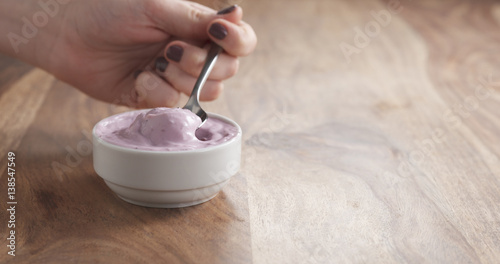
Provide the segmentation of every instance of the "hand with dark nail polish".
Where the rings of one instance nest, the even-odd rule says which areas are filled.
[[[222,90],[222,81],[232,77],[238,70],[238,57],[247,55],[255,48],[256,40],[253,28],[242,20],[243,10],[238,5],[232,5],[217,11],[197,3],[181,0],[135,0],[121,1],[111,0],[89,1],[48,1],[57,3],[58,13],[50,17],[50,21],[42,26],[36,26],[39,36],[27,39],[16,35],[25,30],[36,32],[24,24],[24,17],[32,18],[38,23],[34,16],[39,0],[25,0],[21,1],[0,1],[0,26],[0,36],[0,52],[39,67],[94,98],[112,103],[136,107],[174,106],[179,99],[180,93],[189,94],[207,56],[207,51],[203,46],[211,40],[224,49],[213,69],[200,95],[201,100],[215,100]]]

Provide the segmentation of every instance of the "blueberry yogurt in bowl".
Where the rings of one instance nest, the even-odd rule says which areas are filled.
[[[239,169],[241,153],[241,128],[233,121],[220,115],[209,113],[206,122],[201,126],[202,120],[189,110],[178,108],[154,108],[127,112],[108,117],[97,123],[93,130],[93,159],[95,172],[104,180],[108,187],[122,199],[133,204],[151,207],[170,208],[190,206],[202,203],[212,199]]]

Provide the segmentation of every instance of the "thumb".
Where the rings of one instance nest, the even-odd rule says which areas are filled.
[[[172,35],[180,38],[199,39],[208,39],[206,29],[208,25],[216,16],[216,11],[212,9],[197,3],[187,1],[173,0],[151,0],[146,6],[146,12],[154,22],[155,26],[169,35]]]

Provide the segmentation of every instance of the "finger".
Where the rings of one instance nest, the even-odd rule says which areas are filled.
[[[205,62],[208,51],[206,49],[191,45],[181,41],[173,41],[166,47],[164,55],[171,64],[175,64],[181,69],[193,77],[198,77]],[[209,76],[209,79],[214,80],[225,80],[235,75],[239,66],[239,62],[237,58],[226,53],[221,53],[219,56],[213,69]]]
[[[177,90],[187,95],[190,95],[194,86],[196,82],[197,78],[190,75],[181,69],[176,65],[170,63],[166,70],[162,76]],[[221,81],[213,80],[207,80],[202,88],[200,92],[200,101],[210,101],[214,100],[219,97],[223,89],[223,85]]]
[[[179,100],[179,93],[173,86],[162,79],[157,75],[149,71],[144,71],[138,75],[136,81],[135,85],[135,89],[137,94],[137,107],[142,108],[165,107],[172,107],[176,105]]]
[[[206,25],[217,16],[216,11],[200,4],[187,1],[147,1],[145,6],[146,12],[153,21],[156,26],[168,34],[183,38],[202,39],[206,39]]]
[[[211,22],[207,29],[211,39],[216,43],[222,47],[229,54],[233,56],[245,56],[251,53],[255,48],[257,42],[257,38],[251,26],[243,21],[241,21],[236,24],[221,18],[217,18]]]

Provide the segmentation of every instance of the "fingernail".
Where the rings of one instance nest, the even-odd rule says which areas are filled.
[[[168,65],[168,61],[163,57],[158,57],[155,62],[155,68],[160,72],[165,72],[166,69]]]
[[[173,61],[178,62],[181,60],[183,54],[183,50],[184,51],[182,47],[177,45],[171,45],[167,50],[166,54],[167,58],[168,58]]]
[[[217,12],[217,15],[221,15],[228,14],[232,12],[236,9],[237,5],[232,5]]]
[[[217,39],[221,40],[225,38],[227,36],[228,32],[226,28],[222,25],[219,23],[213,23],[209,29],[209,33],[214,37]]]
[[[142,70],[139,70],[135,71],[133,75],[134,79],[137,79],[138,75],[144,71]]]

